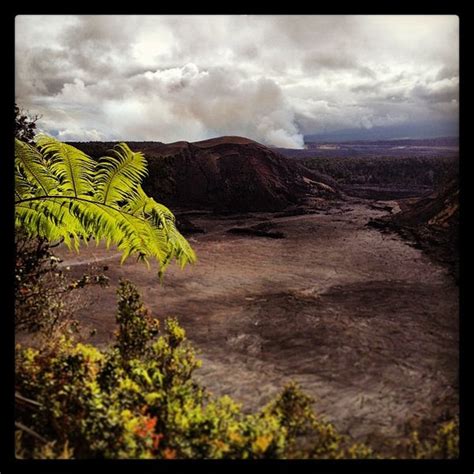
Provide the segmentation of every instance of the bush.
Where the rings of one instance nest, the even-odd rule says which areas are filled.
[[[60,279],[59,274],[56,270],[56,263],[47,243],[42,239],[31,239],[17,234],[16,239],[15,286],[15,326],[18,331],[27,330],[32,333],[53,325],[61,315],[63,308],[63,304],[60,297],[52,304],[51,299],[53,292],[59,296],[66,287]]]
[[[454,459],[459,457],[459,421],[456,416],[454,419],[444,422],[440,425],[432,438],[421,441],[417,430],[412,432],[409,441],[405,447],[409,457],[415,459]]]
[[[57,264],[61,261],[52,253],[50,244],[44,239],[28,237],[21,232],[17,232],[15,238],[16,249],[15,270],[15,331],[25,331],[29,333],[41,333],[49,338],[57,330],[62,330],[64,325],[71,324],[71,315],[80,298],[72,291],[90,284],[108,285],[108,279],[104,274],[95,271],[91,274],[85,274],[78,280],[67,278]]]
[[[314,413],[311,399],[294,383],[287,385],[273,401],[257,413],[245,414],[230,397],[213,397],[193,380],[192,373],[200,364],[192,347],[187,340],[185,332],[176,319],[167,318],[162,330],[158,321],[151,316],[141,302],[136,288],[128,282],[121,280],[118,291],[117,331],[115,345],[103,351],[86,344],[75,343],[72,337],[63,336],[59,344],[47,345],[39,349],[16,347],[16,390],[27,403],[17,403],[17,457],[26,458],[220,458],[243,459],[280,458],[364,458],[376,456],[367,446],[352,443],[350,439],[337,433],[335,427]],[[454,445],[443,435],[438,442],[440,451],[449,456]]]
[[[15,137],[27,143],[32,143],[36,132],[36,123],[39,119],[41,117],[37,115],[33,116],[23,110],[15,103],[15,124],[14,129]]]

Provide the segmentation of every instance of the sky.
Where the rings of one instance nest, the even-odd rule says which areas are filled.
[[[196,141],[223,135],[245,136],[267,145],[291,148],[303,148],[305,135],[327,136],[351,130],[355,138],[363,138],[372,130],[383,130],[391,138],[402,138],[399,133],[429,136],[457,134],[459,109],[459,18],[453,15],[353,15],[349,16],[305,15],[197,15],[119,16],[99,15],[55,16],[21,15],[15,19],[15,100],[25,111],[42,116],[37,124],[40,130],[62,140],[81,141],[110,140]]]

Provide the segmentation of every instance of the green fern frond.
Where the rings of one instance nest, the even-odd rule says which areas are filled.
[[[124,208],[128,210],[131,214],[138,215],[142,215],[145,211],[149,198],[143,190],[140,185],[137,189],[136,193],[131,196],[128,201],[124,204]]]
[[[134,199],[130,200],[125,207],[128,211],[134,215],[141,216],[150,221],[156,232],[163,231],[167,238],[167,244],[170,250],[171,255],[175,257],[183,266],[188,262],[195,262],[196,258],[195,254],[188,242],[184,238],[176,228],[175,217],[171,211],[165,206],[157,202],[152,198],[147,196],[140,186]],[[162,267],[166,268],[168,261],[162,262]]]
[[[40,135],[35,140],[43,155],[50,158],[49,163],[49,167],[59,180],[61,187],[63,193],[67,195],[82,196],[91,195],[94,190],[94,176],[95,162],[83,152],[72,146],[61,142],[51,137]]]
[[[100,159],[97,168],[97,173],[95,181],[96,185],[96,198],[104,203],[109,204],[117,203],[129,199],[135,195],[142,180],[147,174],[146,160],[141,152],[132,152],[128,146],[124,143],[120,143],[112,152],[114,156],[105,156]]]
[[[32,197],[37,194],[37,187],[32,184],[26,177],[24,173],[19,167],[16,167],[15,180],[15,199],[26,199]]]
[[[16,223],[17,227],[21,227],[26,233],[32,237],[38,236],[46,238],[52,242],[62,239],[70,249],[73,245],[77,251],[79,244],[79,237],[78,228],[67,212],[58,212],[49,202],[46,206],[44,202],[31,202],[29,203],[20,203],[16,205]]]
[[[15,138],[15,161],[17,170],[18,180],[25,178],[29,181],[29,187],[33,189],[37,187],[38,195],[48,195],[56,190],[58,183],[56,179],[41,153],[32,146]]]
[[[139,183],[147,171],[145,159],[142,154],[132,152],[126,144],[120,144],[112,157],[102,157],[97,167],[92,159],[75,148],[48,137],[43,136],[38,139],[38,144],[45,157],[33,147],[19,142],[16,148],[16,173],[15,180],[16,226],[26,231],[29,235],[43,237],[51,241],[62,239],[66,245],[77,250],[81,242],[92,238],[98,242],[103,241],[108,245],[115,244],[122,253],[122,262],[131,255],[148,264],[149,259],[155,259],[159,264],[160,278],[173,258],[182,266],[196,261],[196,256],[189,244],[176,228],[174,215],[169,209],[146,195]]]

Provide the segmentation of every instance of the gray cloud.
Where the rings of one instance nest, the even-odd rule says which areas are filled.
[[[303,145],[303,134],[353,127],[367,127],[433,120],[456,120],[458,112],[458,22],[455,16],[263,16],[82,16],[19,16],[16,21],[16,99],[22,106],[43,116],[39,124],[45,131],[66,139],[87,139],[197,140],[225,134],[244,135],[270,145],[298,147]]]
[[[350,91],[356,94],[370,95],[375,94],[379,92],[383,85],[383,83],[382,82],[370,81],[371,82],[366,82],[356,85],[358,86],[351,87]]]
[[[459,68],[456,66],[450,65],[452,66],[443,66],[441,67],[436,75],[435,80],[451,79],[460,77],[459,76]]]
[[[416,98],[425,102],[438,104],[448,102],[457,101],[459,93],[458,92],[459,85],[457,80],[452,81],[450,80],[445,80],[433,83],[425,85],[426,84],[416,84],[411,91],[411,95]]]

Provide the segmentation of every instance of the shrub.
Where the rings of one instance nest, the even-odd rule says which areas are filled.
[[[50,329],[61,316],[64,309],[64,304],[61,295],[66,290],[67,286],[57,270],[56,262],[45,239],[33,239],[17,234],[16,239],[15,284],[15,326],[18,331],[25,330],[32,332]]]
[[[71,316],[79,299],[77,294],[73,290],[92,284],[107,285],[109,280],[103,273],[94,271],[90,274],[85,274],[77,280],[66,277],[57,264],[61,261],[52,253],[50,244],[44,239],[27,237],[23,232],[17,232],[15,238],[16,248],[15,271],[15,331],[25,331],[29,333],[42,333],[48,338],[58,329],[71,322]]]
[[[413,431],[407,444],[406,449],[408,457],[416,459],[454,459],[459,457],[459,419],[456,417],[453,419],[442,423],[438,428],[432,438],[421,441],[417,430]]]
[[[124,360],[145,355],[149,343],[158,332],[159,325],[158,320],[152,318],[148,310],[140,301],[140,297],[136,288],[124,281],[120,281],[118,295],[119,295],[117,321],[119,328],[116,339],[116,344],[121,356]]]

